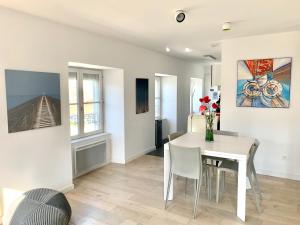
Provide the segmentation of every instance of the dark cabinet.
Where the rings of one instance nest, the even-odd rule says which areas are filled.
[[[155,142],[156,148],[158,148],[162,146],[163,145],[162,130],[162,120],[155,120]]]

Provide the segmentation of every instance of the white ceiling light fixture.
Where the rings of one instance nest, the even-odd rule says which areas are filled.
[[[167,47],[165,48],[166,52],[170,52],[171,51],[169,47]]]
[[[185,48],[185,52],[192,52],[192,49],[188,48]]]
[[[231,23],[229,22],[225,22],[222,27],[222,30],[225,31],[230,31],[231,29]]]

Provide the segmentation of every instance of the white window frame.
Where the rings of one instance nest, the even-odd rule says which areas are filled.
[[[69,73],[76,73],[77,77],[77,92],[78,120],[78,135],[71,136],[71,139],[77,139],[94,135],[104,133],[104,97],[103,92],[104,94],[103,85],[103,74],[101,70],[91,69],[73,67],[69,67]],[[84,133],[84,108],[83,87],[83,75],[84,73],[91,74],[99,74],[99,83],[100,91],[99,98],[99,125],[100,129],[92,132]],[[71,105],[69,101],[69,108],[70,106]],[[93,103],[98,103],[98,102],[90,102]]]

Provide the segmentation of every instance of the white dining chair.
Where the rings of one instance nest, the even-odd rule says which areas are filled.
[[[256,153],[259,146],[259,142],[260,141],[256,140],[255,141],[251,147],[248,160],[247,163],[247,176],[249,180],[255,199],[257,211],[260,213],[261,212],[260,205],[260,201],[262,198],[262,196],[259,183],[257,177],[256,171],[254,165],[254,158]],[[220,183],[221,179],[224,179],[226,171],[227,172],[235,173],[236,179],[237,181],[238,166],[238,162],[224,159],[219,167],[216,167],[217,172],[216,181],[216,200],[217,204],[219,202],[220,192]],[[258,194],[260,198],[257,197]]]
[[[209,188],[211,188],[211,185],[208,185],[208,183],[209,171],[207,171],[206,164],[206,160],[205,156],[202,156],[203,171],[203,175],[205,187],[207,187],[208,189],[208,197],[209,199],[211,194],[211,190]],[[185,133],[181,132],[175,132],[170,134],[169,133],[168,138],[169,142],[183,135]],[[187,193],[187,188],[188,178],[185,177],[185,196]],[[180,176],[177,176],[177,180],[179,177]],[[211,181],[210,182],[211,184]]]
[[[168,140],[169,142],[183,135],[183,133],[181,132],[175,132],[168,135]],[[187,193],[187,186],[188,178],[185,178],[185,196]],[[177,179],[179,179],[179,176],[177,176]]]
[[[169,133],[168,138],[169,142],[183,135],[185,133],[181,132],[175,132],[170,134]]]
[[[233,136],[237,136],[235,137],[239,136],[239,133],[237,132],[222,130],[213,130],[213,133],[216,135],[220,135]]]
[[[201,153],[201,148],[189,148],[177,146],[169,143],[170,153],[170,167],[168,183],[166,198],[165,205],[165,209],[167,209],[167,205],[168,201],[172,176],[175,175],[195,180],[195,192],[193,214],[193,218],[196,218],[198,202],[202,181],[202,175],[203,169]]]
[[[208,199],[211,200],[211,188],[212,186],[211,181],[212,173],[211,175],[211,170],[214,170],[214,168],[221,164],[224,159],[224,158],[209,156],[205,156],[205,159],[207,167],[207,176],[206,180],[208,184]],[[235,137],[239,136],[238,132],[229,131],[221,130],[215,130],[213,131],[215,135],[236,136]],[[225,185],[225,176],[226,175],[222,174],[223,177],[222,182],[222,187],[226,186]]]
[[[196,114],[194,115],[189,115],[187,124],[188,122],[187,131],[190,132],[197,132],[205,134],[206,126],[206,122],[205,117],[204,115]],[[214,120],[213,129],[217,129],[217,125],[219,117],[218,119],[217,115]]]

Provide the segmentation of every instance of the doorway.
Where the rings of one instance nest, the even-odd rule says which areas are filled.
[[[171,75],[155,73],[155,142],[156,150],[150,153],[152,155],[163,156],[163,146],[166,142],[169,134],[177,131],[177,76]]]

